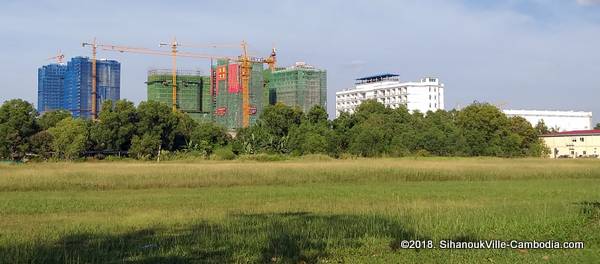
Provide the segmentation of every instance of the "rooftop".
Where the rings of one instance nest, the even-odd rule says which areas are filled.
[[[576,111],[568,111],[546,110],[536,110],[506,109],[501,110],[506,114],[513,115],[534,115],[557,116],[575,116],[588,117],[592,117],[592,112]]]
[[[398,81],[399,79],[399,75],[395,74],[388,73],[384,73],[382,74],[381,74],[365,77],[360,78],[356,79],[356,84],[360,84],[376,82],[387,80],[391,80]]]
[[[567,136],[586,135],[600,135],[600,129],[596,129],[592,130],[577,130],[573,131],[555,132],[542,135],[544,137],[563,136]]]

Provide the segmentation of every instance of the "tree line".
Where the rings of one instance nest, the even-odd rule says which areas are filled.
[[[413,155],[426,156],[486,156],[509,157],[542,156],[548,151],[538,136],[549,131],[542,123],[534,127],[521,117],[508,117],[492,104],[476,103],[459,110],[429,112],[425,114],[416,111],[411,113],[404,107],[391,109],[375,101],[364,101],[353,114],[343,113],[336,119],[330,121],[324,108],[315,105],[307,114],[296,108],[280,104],[267,106],[255,124],[247,128],[238,129],[232,138],[223,127],[211,122],[199,123],[184,113],[172,111],[168,105],[154,101],[142,102],[136,107],[133,103],[125,100],[103,102],[97,121],[73,118],[68,111],[61,110],[48,112],[39,115],[32,105],[24,100],[15,99],[5,102],[0,108],[0,158],[13,160],[34,159],[60,159],[73,160],[88,156],[103,158],[107,156],[124,156],[137,159],[159,159],[162,153],[208,157],[218,155],[229,160],[239,155],[272,154],[294,155],[323,154],[334,157],[353,156],[369,157],[388,156],[396,157]]]

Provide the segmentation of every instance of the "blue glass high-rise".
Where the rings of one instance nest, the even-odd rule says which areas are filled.
[[[91,118],[92,92],[92,63],[90,59],[86,57],[75,57],[68,62],[67,68],[64,80],[64,89],[63,109],[69,110],[74,117]],[[97,60],[96,65],[96,75],[97,99],[96,112],[100,111],[102,102],[106,100],[111,100],[115,101],[120,99],[120,63],[113,60]]]
[[[38,94],[37,109],[39,113],[61,109],[63,108],[64,92],[64,76],[67,69],[67,65],[55,63],[43,66],[38,69]]]

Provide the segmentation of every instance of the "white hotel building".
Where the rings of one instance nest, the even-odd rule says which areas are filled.
[[[401,82],[397,74],[384,74],[361,78],[356,80],[355,87],[338,92],[336,92],[336,118],[343,112],[354,113],[355,109],[365,100],[374,99],[388,107],[393,108],[397,108],[403,104],[410,112],[417,110],[423,113],[444,109],[444,84],[440,83],[439,78],[428,77],[424,78],[417,82]]]

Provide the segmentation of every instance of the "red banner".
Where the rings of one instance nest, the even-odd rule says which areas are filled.
[[[228,73],[228,92],[231,93],[238,93],[240,89],[239,73],[237,64],[230,64],[228,68],[229,72]]]
[[[220,107],[215,110],[215,114],[218,116],[224,116],[226,114],[227,110],[227,108],[225,107]]]

